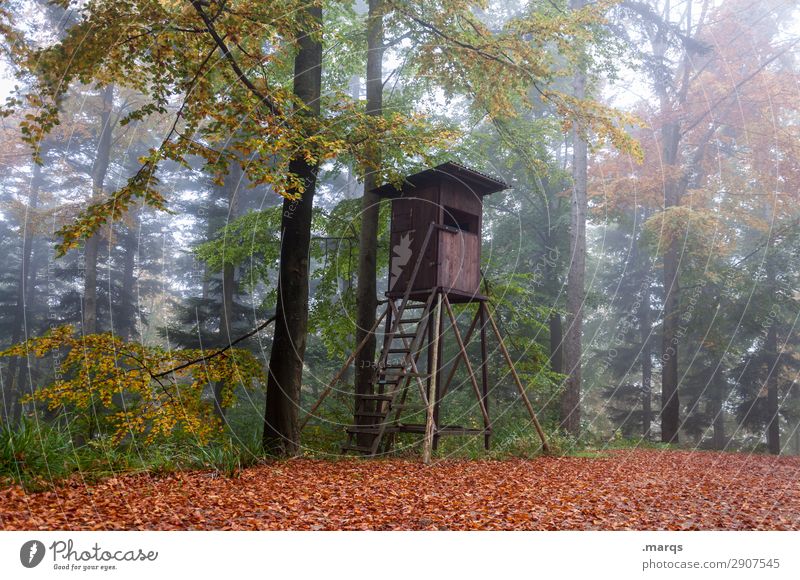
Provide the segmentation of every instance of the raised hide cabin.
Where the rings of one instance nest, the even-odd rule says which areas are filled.
[[[438,166],[409,176],[399,188],[388,184],[374,190],[375,194],[392,200],[391,225],[391,249],[387,297],[395,298],[403,296],[407,288],[421,249],[426,246],[424,258],[413,281],[410,298],[423,301],[434,289],[439,288],[449,296],[451,302],[466,302],[485,298],[480,294],[481,235],[483,196],[506,189],[507,185],[503,182],[453,162],[448,162]],[[427,245],[424,240],[430,235]]]
[[[399,434],[423,434],[423,461],[429,462],[441,436],[483,436],[485,449],[489,449],[492,430],[489,403],[488,333],[493,333],[545,450],[548,444],[487,303],[489,298],[481,294],[481,235],[483,196],[508,188],[503,182],[453,162],[449,162],[407,177],[399,187],[388,184],[374,190],[377,195],[391,199],[391,255],[385,307],[368,333],[373,336],[382,323],[385,329],[379,341],[381,348],[367,389],[354,392],[353,424],[346,428],[347,440],[342,446],[342,452],[374,456],[391,452]],[[450,390],[460,363],[475,396],[480,417],[473,417],[469,425],[445,424],[440,420],[440,409]],[[364,338],[313,406],[308,416],[313,415],[367,343]],[[443,346],[447,342],[458,348],[458,354],[445,371]],[[466,334],[462,333],[452,302],[464,304],[457,315],[471,321]],[[467,349],[473,339],[480,344],[480,360],[472,361]],[[425,412],[425,423],[416,422],[420,405]]]

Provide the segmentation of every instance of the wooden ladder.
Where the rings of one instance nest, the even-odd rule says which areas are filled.
[[[410,295],[433,232],[437,229],[435,224],[430,224],[402,298],[388,298],[386,315],[389,329],[383,340],[383,345],[372,381],[372,393],[355,393],[355,416],[357,425],[347,428],[348,440],[342,447],[342,453],[355,452],[371,456],[377,455],[384,435],[392,422],[387,419],[394,408],[396,412],[394,423],[399,417],[399,411],[410,383],[414,379],[420,391],[423,400],[427,406],[427,393],[416,364],[424,342],[432,306],[437,290],[433,289],[425,301],[412,301]],[[366,439],[358,435],[367,435],[371,443],[367,445],[359,444],[357,439]]]
[[[394,300],[390,300],[388,306],[396,323],[384,340],[383,346],[372,381],[373,392],[368,394],[355,393],[355,414],[357,424],[347,429],[348,441],[342,448],[343,453],[356,452],[371,456],[377,455],[386,432],[390,429],[400,414],[396,413],[395,421],[390,420],[390,414],[402,407],[406,392],[412,380],[416,382],[422,395],[426,395],[423,380],[427,376],[420,373],[417,367],[417,362],[422,351],[428,324],[433,295],[425,302],[408,303],[402,310]],[[359,435],[369,435],[371,442],[368,446],[358,444]]]

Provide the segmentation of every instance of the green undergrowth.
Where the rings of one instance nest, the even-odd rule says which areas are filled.
[[[158,474],[186,470],[212,470],[228,476],[236,476],[241,470],[263,461],[260,438],[226,434],[203,446],[186,439],[155,445],[145,445],[133,440],[115,446],[108,437],[95,437],[83,443],[63,425],[50,425],[26,417],[14,428],[0,427],[0,485],[21,484],[26,490],[33,491],[47,489],[60,482],[76,477],[89,482],[123,474],[148,472]]]

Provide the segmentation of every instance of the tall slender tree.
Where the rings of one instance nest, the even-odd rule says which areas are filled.
[[[362,199],[361,226],[359,238],[359,262],[357,291],[356,344],[360,344],[374,324],[377,306],[377,251],[380,199],[371,191],[379,185],[377,178],[380,173],[380,151],[376,144],[372,144],[362,169],[364,177],[364,193]],[[368,115],[381,116],[383,91],[382,66],[384,50],[383,17],[383,0],[369,0],[367,20],[366,111]],[[356,363],[355,386],[356,393],[370,394],[372,388],[373,362],[375,358],[376,342],[374,334],[369,335]],[[361,444],[369,443],[363,434]]]
[[[560,405],[562,426],[567,432],[577,435],[580,431],[580,417],[582,353],[583,311],[585,299],[586,243],[586,221],[588,208],[587,193],[588,150],[584,129],[576,124],[572,131],[572,142],[573,150],[572,173],[573,180],[571,202],[570,227],[570,261],[567,285],[567,312],[566,331],[564,335],[564,364],[567,377]],[[578,65],[573,82],[574,97],[581,100],[585,98],[586,77],[585,62],[581,61]],[[572,10],[580,10],[584,5],[584,0],[571,0],[570,5]]]
[[[100,89],[101,94],[100,109],[98,117],[98,137],[95,156],[91,170],[92,190],[92,202],[96,202],[104,197],[103,191],[107,172],[109,167],[114,123],[112,119],[112,113],[114,97],[114,86],[110,84]],[[97,287],[98,255],[101,242],[100,231],[86,239],[84,250],[84,290],[82,312],[82,329],[84,334],[93,334],[98,331],[97,320]]]
[[[219,327],[220,343],[229,345],[237,338],[232,331],[232,322],[234,318],[234,299],[237,282],[235,278],[236,269],[234,263],[223,258],[223,268],[221,284],[222,296]],[[224,179],[223,187],[228,207],[227,220],[231,220],[235,218],[238,212],[239,198],[239,188],[243,175],[238,163],[233,163]],[[225,386],[224,381],[218,381],[214,386],[213,394],[216,414],[222,420],[225,416],[225,409],[223,393]]]
[[[42,166],[34,162],[30,184],[28,200],[22,221],[21,235],[22,247],[19,271],[17,282],[16,305],[14,309],[11,338],[11,343],[16,344],[22,339],[26,331],[26,326],[35,278],[31,271],[34,240],[34,232],[32,214],[38,207],[40,191],[43,184]],[[22,406],[20,400],[22,396],[21,387],[24,375],[27,369],[27,362],[18,357],[13,357],[9,363],[5,389],[9,394],[5,411],[11,410],[9,419],[14,423],[19,422]]]

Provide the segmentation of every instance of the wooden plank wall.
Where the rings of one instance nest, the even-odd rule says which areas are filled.
[[[390,285],[395,264],[398,264],[401,273],[389,291],[393,294],[403,293],[411,275],[430,223],[438,223],[440,210],[438,203],[439,193],[438,183],[416,188],[412,194],[393,200],[392,205],[390,272]],[[429,244],[414,285],[414,290],[426,290],[432,288],[437,279],[435,264],[438,253],[438,237],[434,235]],[[406,263],[402,265],[402,257],[397,256],[394,249],[401,245],[402,239],[407,236],[410,240],[411,256]]]
[[[472,231],[455,233],[443,231],[436,232],[428,246],[412,291],[427,291],[436,286],[453,289],[470,294],[479,292],[482,213],[482,199],[467,186],[453,179],[442,179],[416,188],[401,198],[394,199],[392,204],[390,272],[390,295],[400,295],[405,291],[430,223],[444,224],[448,221],[466,224]],[[394,250],[401,245],[404,237],[410,240],[411,255],[403,265],[403,257],[397,255]],[[392,285],[394,265],[399,265],[400,275]],[[451,219],[444,219],[449,214]]]

